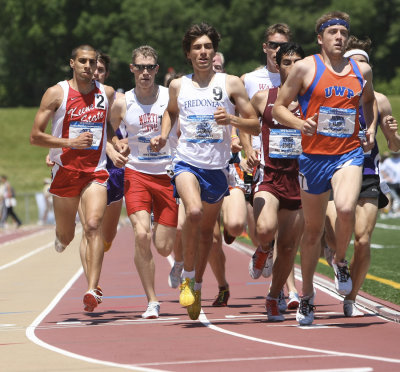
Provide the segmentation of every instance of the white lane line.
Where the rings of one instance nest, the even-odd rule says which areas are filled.
[[[14,244],[20,242],[24,240],[28,240],[39,235],[43,235],[46,233],[48,233],[49,229],[44,229],[35,232],[31,234],[29,234],[6,241],[5,242],[0,244],[0,249],[6,247],[7,247],[12,244]],[[14,232],[10,232],[10,233],[6,235],[10,235]],[[31,230],[25,230],[28,232]]]
[[[207,359],[199,360],[172,361],[166,362],[155,362],[140,364],[140,366],[149,366],[154,365],[158,366],[167,365],[177,365],[192,364],[219,363],[236,362],[247,361],[270,360],[279,360],[296,359],[300,359],[305,358],[303,359],[316,358],[322,358],[333,357],[329,355],[317,355],[313,354],[313,355],[289,356],[282,356],[274,357],[276,356],[256,357],[234,358]]]
[[[10,267],[21,262],[30,257],[50,247],[54,246],[54,242],[50,242],[45,245],[38,248],[8,263],[1,266],[0,265],[0,270],[2,270]],[[9,243],[25,239],[26,238],[31,238],[38,234],[33,234],[35,235],[30,235],[26,237],[23,237],[19,239],[13,240]],[[82,230],[82,229],[83,228],[80,227],[76,228],[75,234],[79,234]],[[39,232],[40,233],[49,232],[45,230],[44,232]]]
[[[278,342],[268,340],[246,335],[231,331],[225,329],[214,325],[209,321],[203,311],[202,309],[198,320],[205,326],[215,331],[230,335],[236,337],[245,339],[251,341],[272,345],[289,349],[301,350],[310,352],[326,354],[338,356],[342,356],[379,361],[400,364],[400,359],[389,358],[376,356],[341,352],[314,348],[301,346]]]
[[[344,356],[356,358],[373,360],[392,363],[400,364],[400,359],[389,358],[369,355],[351,353],[347,353],[328,350],[313,348],[311,348],[266,340],[226,330],[223,328],[213,325],[207,318],[202,309],[201,309],[199,320],[203,325],[212,330],[240,338],[246,339],[252,341],[273,345],[286,348],[312,352],[340,356]],[[230,247],[239,252],[251,256],[252,252],[248,247],[243,248],[239,243],[235,247],[233,243]],[[331,296],[342,300],[342,297],[327,290],[321,286],[317,286],[319,287]],[[173,259],[169,255],[168,260],[172,267],[173,264]],[[296,274],[296,279],[302,279],[298,272]],[[318,326],[314,328],[319,329],[325,325]],[[307,327],[301,327],[301,329],[310,329]]]
[[[392,230],[400,230],[400,226],[387,224],[381,223],[376,223],[375,228],[378,228]]]
[[[82,274],[84,269],[80,268],[69,281],[64,287],[55,297],[41,314],[35,319],[31,325],[27,327],[26,332],[27,338],[36,344],[42,347],[57,353],[73,358],[81,360],[87,362],[91,363],[104,365],[112,367],[117,367],[132,370],[143,372],[160,372],[161,370],[157,369],[152,369],[140,367],[133,365],[124,364],[111,362],[88,357],[78,354],[56,347],[45,342],[38,338],[35,334],[35,330],[45,317],[50,313],[65,294]],[[161,371],[165,372],[165,370]]]
[[[323,369],[303,370],[295,370],[279,371],[282,372],[369,372],[373,371],[373,368],[369,367],[355,367],[353,368],[347,368]]]
[[[54,247],[54,242],[51,242],[28,253],[22,256],[17,259],[10,262],[1,266],[0,265],[0,270],[3,270],[21,262],[22,261],[52,246],[53,245]]]

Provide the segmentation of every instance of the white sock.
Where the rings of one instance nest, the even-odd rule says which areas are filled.
[[[195,276],[195,271],[193,270],[194,271],[189,271],[183,270],[182,278],[186,279],[185,278],[193,279]]]
[[[195,282],[194,286],[194,290],[197,291],[201,290],[202,286],[202,283],[199,283]]]

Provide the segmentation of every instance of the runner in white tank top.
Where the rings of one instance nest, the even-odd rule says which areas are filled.
[[[181,133],[177,150],[176,161],[182,161],[202,169],[224,169],[228,165],[230,157],[231,129],[230,125],[221,126],[217,124],[214,118],[214,113],[218,107],[224,107],[228,114],[234,115],[235,109],[226,92],[226,79],[227,75],[223,73],[214,74],[209,86],[202,88],[195,86],[192,80],[193,74],[181,77],[181,86],[178,97],[179,117],[181,128]]]
[[[197,319],[201,310],[201,290],[202,280],[213,238],[213,229],[220,211],[223,197],[228,194],[227,173],[227,166],[230,156],[230,125],[254,135],[258,135],[260,128],[256,115],[248,99],[244,86],[238,77],[224,74],[217,76],[213,70],[213,59],[217,50],[220,37],[215,28],[205,23],[190,26],[183,39],[183,49],[186,57],[192,65],[194,74],[172,81],[169,88],[170,96],[168,107],[163,116],[161,136],[153,138],[151,142],[154,150],[158,151],[165,145],[172,126],[179,117],[182,133],[177,151],[177,158],[174,162],[174,190],[181,198],[185,207],[186,223],[183,281],[181,285],[180,304],[186,306],[190,319]],[[234,102],[241,116],[237,117],[230,113],[232,108],[229,101]]]
[[[131,153],[125,171],[125,198],[127,210],[135,235],[135,264],[141,280],[148,302],[147,310],[141,316],[146,319],[159,317],[160,306],[155,291],[155,269],[151,249],[151,238],[154,234],[153,242],[159,254],[165,257],[171,253],[175,239],[178,214],[178,206],[174,197],[170,178],[166,173],[166,166],[171,165],[171,149],[168,142],[166,146],[159,151],[154,151],[150,146],[150,140],[161,133],[161,118],[168,104],[168,89],[155,84],[155,76],[158,71],[157,54],[153,48],[146,45],[135,49],[132,54],[131,72],[134,74],[136,86],[115,103],[112,109],[111,121],[117,125],[124,124],[128,135],[128,142]],[[152,211],[154,218],[154,229],[152,232],[151,215]]]
[[[169,97],[168,94],[168,89],[162,86],[158,86],[157,99],[153,104],[142,104],[138,99],[134,89],[125,93],[126,107],[126,116],[122,119],[121,124],[125,125],[128,137],[128,143],[131,151],[129,155],[129,160],[125,167],[141,172],[152,174],[166,174],[166,166],[171,163],[171,151],[169,143],[159,152],[152,152],[150,146],[150,139],[155,136],[161,134],[161,118],[167,106]]]

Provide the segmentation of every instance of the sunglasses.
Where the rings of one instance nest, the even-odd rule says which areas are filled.
[[[276,50],[277,48],[282,46],[282,45],[287,43],[285,42],[278,42],[268,41],[267,44],[268,48],[273,49],[271,50]]]
[[[155,69],[155,68],[159,65],[155,64],[150,65],[152,64],[147,65],[141,64],[133,64],[134,68],[139,71],[144,71],[146,68],[149,71],[151,71]]]

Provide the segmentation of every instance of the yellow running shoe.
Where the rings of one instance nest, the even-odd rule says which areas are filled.
[[[195,299],[193,304],[187,307],[187,311],[190,318],[190,319],[195,320],[197,320],[200,314],[201,310],[201,290],[196,290],[198,291],[194,291],[194,297]]]
[[[181,285],[180,286],[180,294],[179,301],[181,305],[185,307],[193,304],[195,300],[194,293],[193,294],[194,281],[194,277],[193,279],[185,278]]]

